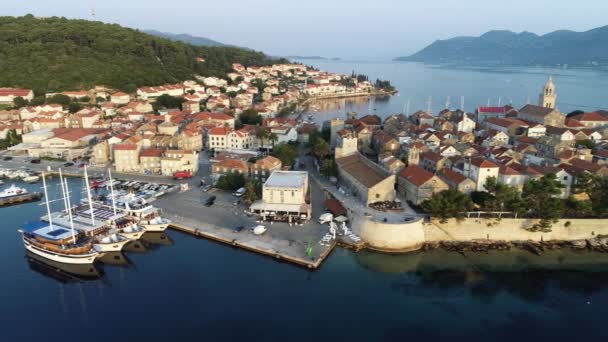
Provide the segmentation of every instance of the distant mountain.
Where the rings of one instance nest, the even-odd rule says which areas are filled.
[[[186,43],[197,46],[225,46],[225,44],[218,42],[208,38],[202,37],[193,36],[188,34],[176,34],[164,32],[153,30],[143,30],[143,32],[155,36],[165,38],[172,40]]]
[[[537,65],[599,66],[608,64],[608,25],[583,32],[560,30],[540,36],[529,32],[515,33],[511,31],[490,31],[478,37],[460,37],[444,40],[438,40],[420,51],[410,56],[396,58],[397,61],[412,61],[438,63],[470,64]]]

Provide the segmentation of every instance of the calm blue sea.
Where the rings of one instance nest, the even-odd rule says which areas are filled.
[[[353,341],[460,340],[571,340],[583,338],[607,339],[608,331],[604,325],[608,312],[608,255],[561,251],[537,257],[525,252],[501,252],[464,256],[440,251],[402,255],[386,255],[368,252],[358,253],[337,249],[319,271],[312,272],[264,257],[171,231],[164,235],[151,235],[122,255],[113,255],[95,268],[68,270],[27,257],[16,230],[21,224],[39,217],[45,209],[38,202],[0,210],[0,341],[195,341],[210,340],[300,341],[349,340]],[[520,70],[450,69],[427,67],[417,64],[384,64],[333,62],[319,65],[332,71],[349,72],[353,69],[374,77],[389,78],[401,91],[401,96],[371,105],[384,115],[401,109],[406,98],[422,102],[430,95],[436,98],[465,95],[471,104],[489,97],[524,101],[527,93],[534,97],[548,74],[554,74],[562,101],[604,107],[608,78],[592,71],[524,69]],[[71,185],[75,198],[79,196],[81,180],[73,179]],[[353,108],[369,109],[368,103],[354,103]],[[321,114],[345,110],[327,108]]]

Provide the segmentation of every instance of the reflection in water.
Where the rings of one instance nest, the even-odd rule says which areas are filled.
[[[149,244],[165,246],[170,246],[174,245],[174,241],[166,234],[163,232],[147,232],[140,238]]]
[[[94,280],[100,279],[103,275],[103,271],[97,268],[95,264],[85,265],[81,265],[65,264],[46,259],[39,256],[28,251],[26,251],[26,257],[29,267],[34,271],[45,276],[56,280],[62,283],[78,282]]]
[[[393,290],[411,296],[439,297],[459,296],[464,289],[479,299],[491,301],[500,293],[506,291],[529,301],[539,301],[545,299],[548,288],[554,287],[566,292],[571,292],[583,295],[592,295],[608,287],[608,254],[583,251],[561,250],[547,251],[540,257],[521,250],[515,250],[507,252],[493,251],[486,253],[471,253],[464,257],[460,254],[438,250],[402,255],[386,255],[370,252],[363,252],[355,255],[356,262],[368,270],[388,274],[410,274],[414,277],[401,278],[390,285]]]
[[[98,260],[105,265],[121,266],[126,267],[130,267],[134,265],[132,263],[126,255],[121,252],[107,252],[100,258]]]
[[[123,251],[133,253],[146,253],[148,250],[147,245],[148,244],[141,240],[137,240],[128,243],[123,247]]]

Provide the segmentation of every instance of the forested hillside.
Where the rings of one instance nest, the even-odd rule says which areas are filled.
[[[232,63],[238,62],[244,65],[267,65],[275,62],[262,53],[233,47],[213,47],[195,46],[150,35],[117,25],[83,20],[71,20],[57,17],[47,18],[38,18],[28,15],[23,17],[0,17],[0,86],[32,88],[39,95],[47,91],[59,91],[83,88],[101,84],[132,92],[136,87],[183,81],[197,75],[221,77],[230,71]],[[197,62],[197,57],[205,58],[205,62]]]

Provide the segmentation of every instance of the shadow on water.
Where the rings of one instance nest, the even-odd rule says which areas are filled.
[[[410,277],[400,277],[390,285],[392,289],[405,295],[445,297],[446,296],[460,296],[465,291],[481,300],[491,301],[500,293],[505,291],[528,301],[539,301],[545,299],[548,289],[555,288],[561,291],[584,295],[592,295],[608,288],[608,254],[566,250],[550,251],[541,256],[536,256],[524,251],[516,250],[507,252],[495,251],[487,253],[472,253],[464,257],[460,254],[438,250],[404,255],[387,255],[369,252],[364,252],[354,255],[357,262],[367,270],[395,276],[405,275]]]
[[[95,264],[83,265],[76,265],[60,263],[50,260],[41,257],[28,251],[26,251],[25,257],[28,263],[30,269],[46,277],[53,279],[62,283],[73,283],[98,280],[102,278],[104,274],[102,270],[98,268]]]

